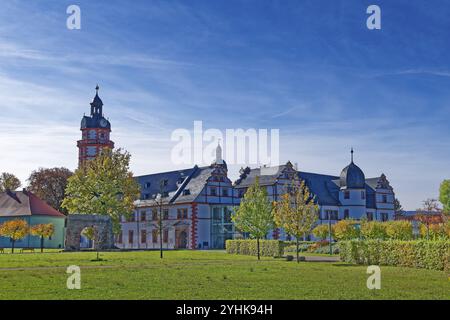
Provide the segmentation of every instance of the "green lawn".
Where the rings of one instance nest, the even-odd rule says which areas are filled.
[[[366,267],[336,263],[314,262],[288,262],[281,259],[266,258],[258,262],[255,257],[230,255],[220,251],[175,251],[165,252],[165,257],[161,262],[158,252],[115,252],[101,253],[101,257],[106,261],[93,262],[96,253],[86,252],[70,253],[0,254],[0,299],[450,299],[450,281],[444,272],[416,269],[389,267],[381,267],[382,286],[380,290],[367,290],[366,285]],[[81,290],[67,290],[66,285],[67,276],[66,268],[70,265],[77,265],[81,267]]]

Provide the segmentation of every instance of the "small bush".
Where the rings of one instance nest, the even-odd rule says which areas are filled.
[[[362,264],[391,265],[396,266],[422,268],[437,270],[449,270],[450,246],[450,241],[446,240],[429,241],[423,240],[412,241],[390,240],[385,241],[379,240],[351,240],[349,241],[343,241],[339,242],[339,248],[341,260],[349,263]]]
[[[252,255],[255,256],[257,255],[257,240],[226,240],[226,252],[230,254]],[[279,257],[283,255],[284,249],[284,245],[283,241],[275,240],[260,240],[260,255],[262,256]]]

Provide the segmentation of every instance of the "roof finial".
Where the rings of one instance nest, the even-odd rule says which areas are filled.
[[[351,163],[353,163],[353,157],[354,151],[352,146],[351,151]]]
[[[99,85],[97,83],[95,90],[96,88],[96,94],[98,94],[99,89]]]

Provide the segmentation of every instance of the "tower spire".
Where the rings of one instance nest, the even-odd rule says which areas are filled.
[[[218,164],[223,164],[222,151],[222,149],[220,145],[220,138],[218,141],[218,144],[216,148],[216,158],[215,163]]]
[[[351,151],[351,163],[353,163],[353,157],[354,151],[352,146]]]

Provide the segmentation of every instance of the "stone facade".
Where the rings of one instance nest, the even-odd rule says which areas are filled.
[[[89,227],[95,228],[98,240],[94,242],[94,249],[105,250],[115,248],[114,243],[114,237],[112,229],[112,222],[110,216],[94,215],[88,215],[72,214],[67,217],[67,221],[65,241],[65,249],[68,250],[75,251],[80,250],[80,236],[84,228]]]

